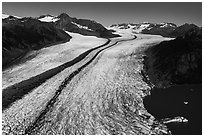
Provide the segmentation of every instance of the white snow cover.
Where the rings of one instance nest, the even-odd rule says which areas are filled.
[[[10,15],[4,14],[2,14],[2,19],[8,18]],[[19,16],[11,15],[14,17],[19,18],[23,18],[21,17],[17,17]]]
[[[167,27],[167,24],[164,25],[159,27],[162,27],[160,28]]]
[[[9,16],[10,15],[2,14],[2,19],[8,18]]]
[[[170,26],[174,27],[176,26],[174,26],[170,24],[169,23]]]
[[[139,26],[142,28],[146,28],[151,24],[143,24]]]
[[[59,20],[60,19],[52,16],[46,16],[43,18],[37,19],[43,22],[55,22]]]
[[[135,26],[133,25],[128,24],[128,25],[130,28],[131,29],[135,28]]]
[[[160,26],[161,28],[166,27],[169,25],[166,23],[160,23],[164,26]]]
[[[137,33],[141,33],[142,31],[143,30],[149,27],[150,24],[142,24],[134,31]]]
[[[103,54],[107,54],[108,52],[109,56],[120,55],[118,56],[122,55],[119,53],[122,53],[124,55],[129,55],[138,47],[147,46],[146,43],[155,43],[153,44],[158,43],[160,43],[162,41],[166,40],[166,41],[174,39],[175,38],[166,38],[159,35],[142,34],[136,34],[137,38],[134,40],[123,42],[119,44],[113,48],[110,49],[104,52]],[[126,34],[122,35],[123,36],[116,39],[124,39],[122,38],[129,39],[134,37],[130,34],[129,33],[129,36],[126,32]],[[117,53],[119,54],[116,54]]]
[[[120,29],[120,28],[113,26],[115,27],[107,27],[108,31],[109,30],[111,29],[117,31],[112,33],[114,34],[118,34],[124,36],[122,37],[126,36],[130,36],[132,33],[132,29]]]
[[[151,30],[153,27],[149,27],[151,28],[147,28],[147,30]]]
[[[159,24],[163,25],[159,27],[168,27],[166,26],[176,27],[171,24],[169,24],[164,22]]]
[[[125,30],[127,32],[141,33],[142,31],[143,30],[149,27],[150,24],[144,23],[143,24],[133,25],[128,24],[128,26],[131,28],[125,29],[121,29],[124,27],[120,26],[116,26],[110,27],[107,29],[111,29],[119,31],[119,28],[121,30]]]
[[[74,22],[71,23],[73,24],[80,28],[92,31],[94,30],[89,29],[87,26],[83,26],[78,24]]]
[[[28,55],[27,56],[27,57],[32,56],[36,56],[32,59],[27,61],[27,62],[17,65],[6,70],[2,72],[3,77],[2,80],[2,87],[3,89],[11,85],[27,79],[33,76],[35,76],[48,70],[58,66],[66,62],[70,61],[76,57],[80,54],[90,49],[98,46],[104,44],[108,40],[103,38],[98,38],[94,36],[86,36],[79,34],[75,33],[67,32],[71,37],[70,41],[65,43],[52,46],[44,48],[38,51],[34,51]]]

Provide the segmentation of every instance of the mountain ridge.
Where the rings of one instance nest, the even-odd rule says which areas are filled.
[[[61,15],[55,16],[49,14],[45,14],[38,17],[18,17],[18,16],[2,14],[2,43],[3,53],[2,51],[3,57],[3,66],[15,58],[28,51],[33,50],[39,49],[51,44],[68,41],[72,38],[65,31],[82,34],[83,35],[94,36],[102,38],[108,38],[119,37],[120,35],[112,32],[119,30],[127,30],[133,33],[151,34],[164,36],[165,37],[183,37],[192,33],[196,33],[200,34],[202,33],[201,28],[193,24],[186,24],[179,26],[173,23],[164,22],[160,23],[152,23],[146,22],[135,24],[137,23],[128,23],[114,24],[107,28],[95,21],[87,19],[78,19],[74,17],[70,17],[67,13],[62,13]],[[20,32],[19,35],[16,31]]]
[[[58,16],[53,16],[49,14],[42,15],[38,17],[19,17],[11,15],[7,15],[3,14],[2,17],[2,40],[3,68],[9,67],[12,62],[18,62],[17,59],[21,59],[25,55],[32,50],[38,50],[45,47],[49,45],[53,45],[58,43],[70,41],[71,37],[67,32],[71,32],[78,33],[83,35],[94,36],[102,38],[107,38],[120,37],[116,34],[112,34],[112,31],[107,30],[107,29],[97,22],[86,19],[81,19],[73,18],[66,14],[67,13],[63,13]]]
[[[109,27],[110,29],[117,30],[119,29],[131,31],[133,33],[151,34],[156,35],[160,35],[166,37],[173,37],[175,38],[179,36],[184,36],[186,32],[195,30],[196,31],[202,29],[194,24],[190,24],[186,23],[182,25],[178,26],[176,24],[172,23],[165,22],[159,23],[154,23],[144,22],[142,23],[128,23],[114,24]]]
[[[65,32],[60,29],[57,28],[52,24],[44,22],[41,22],[35,19],[30,18],[18,19],[15,18],[11,20],[9,18],[2,20],[2,62],[3,68],[9,66],[11,62],[12,62],[18,58],[32,50],[38,50],[49,45],[52,45],[56,43],[56,44],[60,42],[66,42],[70,40],[71,36]]]
[[[173,40],[168,41],[164,41],[147,49],[145,52],[146,55],[144,59],[145,69],[150,79],[156,87],[167,87],[171,85],[178,84],[201,84],[202,82],[202,30],[191,24],[185,24],[179,27],[182,27],[177,29],[180,30],[185,30],[183,31],[178,31],[178,37]],[[187,28],[188,29],[184,29],[182,28]]]

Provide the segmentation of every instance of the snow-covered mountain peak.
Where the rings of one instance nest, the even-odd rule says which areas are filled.
[[[140,24],[151,24],[148,22],[143,22]]]
[[[48,15],[43,15],[37,18],[39,20],[43,22],[55,22],[59,20],[60,19],[52,15],[46,14]]]
[[[161,24],[160,22],[160,27],[176,27],[178,26],[172,23],[164,22],[162,22]]]
[[[12,15],[2,14],[2,19],[11,18],[19,18],[17,19],[23,18],[18,16]]]
[[[115,24],[112,25],[108,28],[115,30],[119,29],[123,29],[137,33],[139,33],[143,30],[149,27],[150,25],[151,24],[147,22],[143,23],[145,22],[137,24],[129,23]]]
[[[2,14],[2,19],[8,18],[9,16],[10,15]]]
[[[124,31],[130,33],[134,33],[151,34],[166,36],[169,36],[170,32],[171,32],[177,28],[177,25],[176,25],[172,23],[165,22],[159,23],[155,23],[143,22],[141,23],[136,23],[138,24],[132,23],[127,23],[115,24],[111,25],[108,29],[111,29],[116,31],[117,32]]]

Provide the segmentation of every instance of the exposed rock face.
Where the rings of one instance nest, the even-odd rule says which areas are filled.
[[[55,43],[68,41],[72,38],[67,33],[60,29],[56,28],[53,24],[49,23],[41,22],[36,19],[28,18],[18,19],[12,16],[9,17],[3,20],[2,33],[2,44],[3,64],[3,68],[15,59],[31,50],[36,50]]]
[[[69,16],[65,13],[61,13],[57,18],[60,20],[58,20],[55,22],[54,22],[56,26],[57,27],[64,30],[76,33],[79,33],[83,35],[90,35],[99,37],[108,38],[114,37],[118,37],[120,35],[112,34],[112,31],[107,30],[107,29],[100,24],[94,21],[86,19],[81,19],[73,18]]]
[[[193,24],[187,24],[186,22],[186,24],[179,26],[173,31],[169,34],[171,37],[175,37],[182,36],[182,37],[186,35],[188,35],[192,37],[194,38],[196,37],[200,38],[200,37],[202,33],[201,28],[200,28],[197,26]],[[191,33],[194,33],[192,32],[197,33],[197,35],[193,35],[191,36]]]
[[[178,31],[177,35],[181,35],[174,40],[161,42],[160,44],[153,46],[146,50],[146,56],[144,60],[145,65],[144,69],[148,76],[147,81],[152,85],[151,95],[146,97],[144,101],[145,107],[149,113],[153,115],[156,119],[163,123],[167,125],[172,134],[180,135],[189,134],[202,134],[202,84],[202,38],[201,29],[196,29],[199,27],[192,27],[190,30],[187,26],[187,29],[181,29],[185,31]]]
[[[149,34],[160,35],[165,37],[169,37],[169,34],[173,31],[174,31],[177,26],[175,24],[171,23],[163,23],[159,24],[150,24],[149,28],[144,29],[142,32],[144,34]]]
[[[188,29],[184,36],[183,33],[179,33],[180,37],[178,37],[175,39],[170,41],[166,41],[159,44],[150,48],[146,51],[147,56],[145,60],[145,63],[147,68],[147,72],[151,80],[157,87],[161,87],[170,85],[171,83],[176,84],[192,84],[192,83],[196,84],[201,83],[202,79],[202,37],[201,30],[196,27],[194,28]]]
[[[3,43],[2,41],[3,49],[3,68],[5,68],[13,62],[17,63],[16,62],[22,57],[30,51],[39,49],[52,44],[52,45],[61,42],[69,41],[72,38],[64,31],[71,31],[69,32],[79,33],[83,35],[87,35],[101,37],[105,38],[120,37],[116,34],[112,34],[112,31],[108,30],[100,24],[94,21],[89,20],[85,19],[79,19],[73,18],[66,14],[67,13],[63,13],[56,17],[49,15],[41,15],[40,17],[34,18],[28,17],[22,18],[15,16],[4,16],[3,21],[3,25],[2,29],[3,35]]]

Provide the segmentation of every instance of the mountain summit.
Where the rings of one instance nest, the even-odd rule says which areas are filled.
[[[120,35],[112,34],[112,31],[108,30],[102,25],[101,24],[96,22],[96,21],[85,19],[79,19],[71,17],[65,13],[63,13],[58,16],[54,18],[59,19],[53,23],[57,26],[55,27],[62,29],[66,31],[77,33],[84,35],[88,35],[100,37],[107,38],[117,37]]]
[[[65,13],[63,13],[58,16],[47,15],[43,15],[39,17],[36,18],[42,22],[49,22],[54,23],[54,25],[58,28],[63,30],[66,31],[77,33],[84,35],[88,35],[100,37],[106,38],[110,38],[119,36],[120,35],[112,34],[112,31],[108,30],[102,25],[101,24],[96,22],[96,21],[85,19],[79,19],[71,17],[67,14]]]

